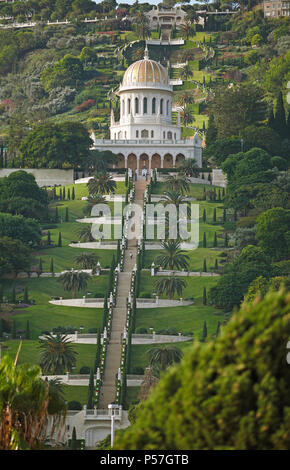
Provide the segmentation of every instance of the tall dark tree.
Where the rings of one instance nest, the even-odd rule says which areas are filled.
[[[275,116],[274,125],[274,129],[282,138],[287,137],[287,127],[285,110],[284,106],[282,90],[281,92],[280,90],[277,100]]]

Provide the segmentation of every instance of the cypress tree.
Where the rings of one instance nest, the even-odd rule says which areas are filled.
[[[120,241],[118,238],[117,247],[117,266],[120,262],[121,252],[120,245]]]
[[[228,236],[226,232],[225,235],[225,247],[228,247]]]
[[[225,194],[225,189],[223,186],[222,191],[222,197],[224,200]]]
[[[72,192],[72,200],[75,200],[75,190],[73,185]]]
[[[223,223],[227,222],[226,221],[226,209],[224,209],[223,212]]]
[[[97,347],[95,363],[95,373],[97,372],[97,368],[98,368],[100,364],[101,350],[101,330],[102,329],[98,328],[97,337]]]
[[[213,223],[216,223],[216,207],[214,208],[213,217]]]
[[[1,317],[0,322],[0,338],[4,337],[3,336],[4,328],[4,321]]]
[[[50,263],[50,272],[53,273],[54,273],[54,262],[53,258],[51,258]]]
[[[67,199],[70,200],[71,199],[70,192],[70,188],[68,188],[67,195]]]
[[[62,247],[62,239],[61,232],[59,232],[58,243],[58,247]]]
[[[27,320],[26,327],[25,335],[25,339],[29,340],[30,338],[30,327],[29,320]]]
[[[204,231],[203,238],[203,248],[206,248],[207,246],[206,234]]]
[[[276,132],[283,138],[283,137],[287,137],[286,132],[287,132],[286,119],[285,111],[284,107],[282,91],[280,91],[277,100],[275,119],[274,124]]]
[[[215,231],[214,236],[214,238],[213,247],[217,247],[217,235]]]
[[[215,262],[215,266],[214,267],[215,271],[218,270],[218,261],[216,258]]]
[[[60,200],[62,200],[62,189],[60,186],[59,199]]]
[[[207,305],[207,294],[206,287],[204,287],[203,290],[203,305]]]
[[[205,320],[204,322],[203,328],[202,341],[204,342],[206,340],[207,336],[207,325]]]
[[[57,223],[59,219],[58,211],[58,207],[55,207],[55,222]]]
[[[70,444],[70,450],[77,450],[77,441],[76,430],[74,426],[73,429],[72,436]]]
[[[204,259],[203,264],[203,272],[207,272],[207,266],[206,259]]]
[[[218,321],[217,326],[216,334],[216,338],[219,336],[220,332],[220,321]]]
[[[206,220],[206,209],[203,209],[203,221],[205,224]]]
[[[62,191],[62,199],[65,200],[66,198],[66,193],[65,186]]]
[[[288,113],[287,123],[286,130],[286,136],[289,136],[290,134],[290,110]]]
[[[89,381],[88,394],[87,407],[88,409],[92,409],[93,407],[94,389],[94,373],[93,369],[90,369],[90,376]]]
[[[213,114],[210,114],[208,123],[208,127],[206,133],[206,142],[207,146],[208,146],[214,143],[217,139],[217,129],[215,125],[214,118]]]
[[[126,169],[125,178],[125,186],[128,187],[128,169]]]
[[[208,173],[208,181],[211,182],[211,175],[212,174]]]
[[[218,193],[218,200],[220,203],[221,199],[221,192],[219,188]]]
[[[66,207],[65,214],[65,221],[68,222],[69,220],[69,216],[68,207]]]

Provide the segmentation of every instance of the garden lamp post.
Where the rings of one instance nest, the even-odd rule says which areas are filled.
[[[115,420],[115,413],[117,410],[118,409],[119,411],[119,405],[115,404],[109,404],[108,406],[109,412],[110,417],[111,415],[111,447],[113,447],[114,443],[114,434],[115,428],[114,430]]]

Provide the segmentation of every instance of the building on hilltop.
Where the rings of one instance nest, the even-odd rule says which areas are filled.
[[[202,142],[197,132],[191,139],[181,139],[180,116],[178,112],[176,125],[172,121],[172,104],[173,88],[169,80],[167,69],[157,62],[149,59],[147,46],[144,59],[135,62],[129,66],[124,75],[123,80],[119,87],[117,94],[120,100],[120,120],[116,123],[113,110],[111,114],[110,139],[97,139],[93,133],[92,138],[94,142],[94,149],[100,150],[109,150],[118,155],[118,161],[117,168],[131,168],[134,172],[137,168],[139,174],[144,167],[149,171],[156,168],[172,168],[177,166],[185,159],[194,158],[200,168],[202,165]]]
[[[153,7],[149,12],[145,13],[149,21],[149,25],[150,29],[155,29],[159,26],[160,27],[169,27],[171,28],[174,24],[178,28],[183,25],[186,21],[187,13],[179,5],[175,8],[166,8],[157,6],[153,6]]]

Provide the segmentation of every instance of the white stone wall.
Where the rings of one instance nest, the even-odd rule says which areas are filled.
[[[73,169],[64,170],[58,169],[19,169],[21,168],[11,169],[5,168],[0,170],[0,178],[7,176],[16,171],[22,170],[28,173],[32,173],[34,176],[38,185],[43,186],[66,185],[71,184],[75,181],[73,180],[74,174]]]

